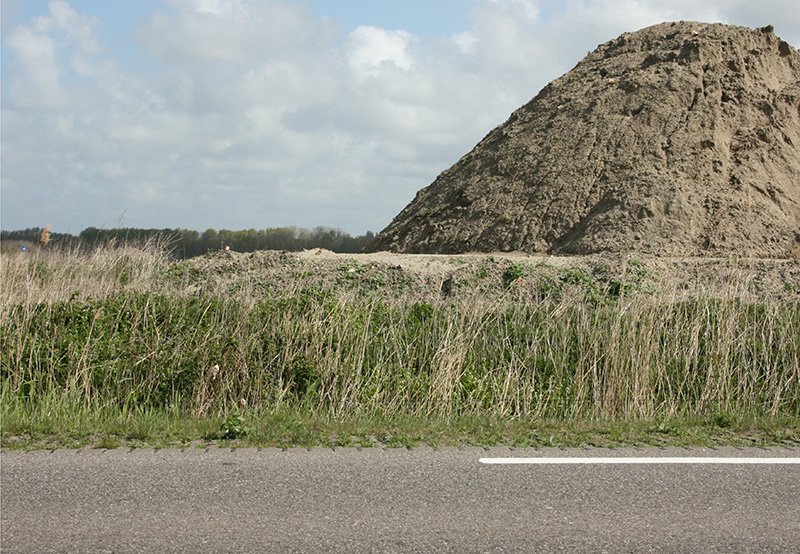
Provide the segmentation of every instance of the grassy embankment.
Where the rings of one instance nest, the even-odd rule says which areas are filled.
[[[745,301],[736,294],[681,296],[665,282],[643,286],[648,267],[638,264],[625,279],[606,279],[575,269],[545,275],[534,266],[512,261],[493,279],[484,271],[454,283],[452,294],[410,286],[401,274],[388,277],[354,261],[327,281],[288,259],[287,279],[266,281],[249,272],[229,281],[204,273],[190,262],[170,265],[162,248],[152,245],[144,247],[101,248],[89,253],[36,249],[26,254],[3,252],[0,330],[2,443],[4,447],[172,445],[234,440],[241,445],[317,445],[507,444],[511,445],[764,444],[800,440],[800,302]]]

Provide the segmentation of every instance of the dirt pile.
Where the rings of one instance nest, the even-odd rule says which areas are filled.
[[[632,251],[655,255],[788,257],[800,254],[800,53],[775,35],[771,26],[756,30],[719,24],[670,22],[625,34],[598,47],[569,72],[545,87],[537,96],[489,134],[469,153],[422,191],[377,238],[368,251],[439,253],[515,251],[579,254]]]

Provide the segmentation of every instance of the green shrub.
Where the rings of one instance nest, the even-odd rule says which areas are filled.
[[[516,262],[509,262],[508,266],[505,269],[502,274],[502,281],[505,288],[508,288],[513,283],[528,276],[531,272],[529,267],[522,263]]]

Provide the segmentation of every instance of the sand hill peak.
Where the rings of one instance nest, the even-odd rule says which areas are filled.
[[[657,255],[748,255],[777,258],[799,253],[800,245],[800,54],[769,27],[758,29],[691,22],[673,22],[652,26],[602,44],[562,77],[556,79],[426,188],[381,232],[370,249],[415,253],[453,253],[471,251],[520,251],[580,254],[607,251],[635,251]]]

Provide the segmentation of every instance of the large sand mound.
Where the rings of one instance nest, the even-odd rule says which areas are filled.
[[[774,34],[772,27],[753,29],[717,24],[682,22],[661,24],[606,42],[491,132],[471,151],[420,193],[377,238],[369,250],[423,253],[514,251],[584,254],[606,251],[637,251],[654,255],[787,257],[800,253],[800,53]]]

